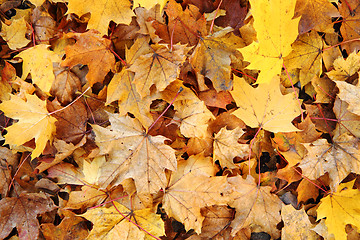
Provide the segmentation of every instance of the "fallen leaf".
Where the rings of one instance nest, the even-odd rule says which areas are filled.
[[[129,70],[135,73],[135,77],[133,81],[137,91],[142,98],[150,94],[150,88],[154,83],[157,90],[162,91],[173,81],[175,81],[178,75],[180,70],[180,66],[186,58],[186,54],[190,49],[182,45],[174,45],[172,51],[166,47],[162,45],[153,45],[149,52],[144,52],[143,55],[139,56],[129,68]]]
[[[321,219],[326,217],[325,222],[329,233],[334,235],[335,239],[343,240],[347,239],[347,235],[345,231],[345,225],[350,224],[360,229],[360,214],[359,216],[360,209],[358,203],[360,196],[360,191],[357,189],[352,189],[354,181],[349,182],[340,184],[336,193],[332,193],[322,199],[317,210],[317,220]]]
[[[215,174],[216,173],[210,157],[206,157],[202,154],[197,154],[199,155],[191,156],[188,160],[179,160],[177,171],[171,175],[168,185],[164,191],[163,206],[169,217],[173,217],[184,224],[186,230],[194,229],[197,234],[201,233],[202,223],[205,217],[201,215],[200,209],[207,206],[216,205],[225,205],[228,199],[224,194],[227,185],[225,177],[216,177]]]
[[[340,136],[344,133],[348,133],[358,138],[360,138],[360,116],[354,114],[348,111],[348,104],[344,101],[343,101],[338,98],[335,99],[335,100],[333,109],[337,119],[337,123],[336,128],[334,131],[334,137]]]
[[[234,192],[231,194],[230,199],[229,206],[235,208],[236,212],[235,217],[231,224],[232,229],[231,233],[233,237],[241,229],[249,227],[253,230],[257,230],[258,233],[263,231],[268,233],[275,239],[280,237],[280,231],[275,227],[281,220],[280,212],[281,208],[281,200],[275,195],[270,193],[271,187],[261,187],[257,186],[253,178],[249,175],[245,180],[240,176],[227,178],[229,183],[234,189]]]
[[[301,34],[313,29],[319,32],[333,32],[332,25],[332,17],[341,17],[336,7],[332,5],[330,1],[326,0],[297,0],[296,3],[295,13],[295,17],[301,16],[301,19],[299,23],[299,33]]]
[[[110,0],[102,1],[90,0],[82,1],[77,0],[73,0],[68,2],[68,13],[74,13],[81,17],[82,15],[91,12],[91,17],[88,23],[88,28],[98,30],[102,35],[107,34],[109,23],[112,20],[118,23],[129,24],[134,14],[130,7],[131,5],[130,1],[126,0],[116,1],[118,0]]]
[[[212,82],[216,91],[227,91],[232,88],[231,71],[230,62],[231,64],[231,55],[236,55],[237,53],[235,47],[225,42],[223,38],[233,29],[227,28],[215,33],[211,36],[205,37],[201,37],[199,43],[196,47],[190,58],[190,62],[196,73],[200,92],[208,89],[205,84],[204,77],[209,78]]]
[[[19,19],[15,19],[12,21],[10,26],[5,25],[7,24],[2,24],[2,27],[0,35],[2,36],[7,43],[10,49],[15,50],[19,49],[26,46],[30,41],[30,40],[25,37],[25,33],[26,34],[28,30],[27,28],[27,24],[25,20],[25,17],[23,17]]]
[[[245,122],[249,126],[253,128],[261,128],[273,132],[286,132],[299,131],[291,122],[293,119],[299,115],[301,110],[294,94],[282,95],[279,88],[279,81],[276,77],[269,83],[260,85],[256,88],[251,87],[245,80],[234,75],[234,88],[231,93],[236,103],[239,107],[233,114]],[[279,106],[284,106],[280,108]]]
[[[322,72],[322,57],[323,41],[316,31],[312,31],[309,33],[305,33],[299,36],[299,37],[292,45],[293,50],[284,59],[284,65],[287,69],[300,68],[300,80],[301,86],[304,86],[310,82],[315,76],[319,77]]]
[[[40,214],[54,210],[56,207],[51,199],[43,193],[26,193],[19,196],[20,197],[4,198],[0,201],[0,238],[4,239],[9,235],[12,229],[16,227],[19,234],[19,239],[37,239],[39,235],[39,228],[40,226],[37,218],[39,214]]]
[[[243,56],[245,61],[250,62],[246,69],[256,69],[261,71],[257,79],[258,84],[266,83],[271,81],[273,77],[280,73],[283,66],[283,58],[287,56],[292,50],[291,45],[296,39],[298,35],[298,25],[300,18],[293,19],[294,15],[296,0],[276,0],[268,2],[252,0],[250,0],[251,8],[251,12],[254,18],[254,22],[253,25],[257,33],[258,42],[254,42],[244,48],[239,49]]]
[[[341,81],[335,81],[336,84],[340,91],[338,95],[339,98],[349,104],[347,110],[357,115],[360,115],[360,105],[358,104],[360,100],[359,89],[360,89],[360,85],[359,83],[355,86],[351,84]]]
[[[176,171],[176,160],[174,150],[169,146],[164,144],[166,138],[161,136],[152,136],[148,135],[138,120],[127,117],[120,117],[115,114],[109,114],[111,126],[108,128],[104,128],[97,125],[92,125],[94,131],[96,135],[95,141],[100,148],[100,154],[108,154],[109,158],[106,164],[101,167],[101,176],[99,180],[101,186],[105,188],[112,182],[113,186],[119,184],[124,180],[128,178],[134,178],[138,193],[139,192],[153,193],[166,186],[166,179],[164,171],[168,169],[172,171]]]
[[[342,46],[347,52],[348,54],[353,52],[355,51],[357,52],[360,48],[359,42],[357,41],[352,41],[350,40],[358,39],[360,36],[359,32],[360,30],[359,26],[360,16],[357,10],[359,6],[359,4],[357,0],[348,0],[345,2],[343,2],[339,4],[339,12],[343,18],[342,23],[340,29],[341,34],[343,38],[344,43]]]
[[[234,157],[238,156],[241,158],[248,156],[250,149],[248,144],[239,144],[238,139],[245,133],[242,129],[238,127],[232,130],[227,130],[225,126],[215,135],[214,140],[214,149],[213,158],[214,162],[219,159],[220,164],[223,168],[226,167],[230,169],[238,167],[233,163]]]
[[[151,209],[146,209],[131,211],[124,206],[114,201],[112,206],[108,208],[104,207],[99,207],[91,209],[81,216],[92,222],[94,226],[87,239],[100,239],[98,238],[107,239],[151,239],[149,234],[156,237],[159,237],[165,234],[164,229],[164,224],[160,216],[152,212]],[[128,219],[132,221],[131,223]]]
[[[55,131],[55,125],[56,119],[50,115],[46,108],[46,102],[41,100],[36,96],[26,94],[27,102],[15,95],[11,95],[11,99],[0,104],[0,110],[3,111],[6,116],[19,120],[18,122],[6,128],[7,132],[5,139],[6,144],[15,145],[19,146],[35,138],[36,147],[35,148],[31,155],[32,159],[38,157],[43,151],[49,139],[51,142]]]
[[[313,227],[310,221],[308,216],[304,210],[304,209],[297,210],[291,205],[283,205],[281,209],[281,216],[285,226],[282,230],[281,239],[286,240],[295,240],[312,239],[316,239],[316,233],[310,229]]]
[[[23,51],[16,56],[23,59],[23,69],[22,80],[26,79],[29,73],[31,74],[31,78],[34,83],[42,90],[47,93],[49,93],[51,86],[55,79],[55,76],[53,70],[53,62],[60,62],[60,57],[54,52],[48,49],[49,46],[41,44],[42,45],[37,45],[28,49]]]
[[[69,67],[71,68],[78,64],[88,65],[89,71],[86,77],[92,87],[97,82],[103,83],[105,77],[109,71],[113,70],[115,63],[115,58],[113,54],[110,49],[111,47],[111,42],[109,39],[101,38],[101,37],[96,30],[91,30],[84,33],[68,33],[67,36],[69,38],[73,38],[77,41],[74,45],[70,45],[66,47],[66,58],[61,64],[62,67]],[[83,2],[79,5],[85,5]]]
[[[341,56],[335,60],[333,64],[334,68],[334,70],[332,70],[325,74],[332,80],[335,81],[346,81],[360,70],[360,55],[355,52],[351,52],[348,57],[345,59]]]
[[[319,139],[312,143],[308,144],[304,144],[308,152],[308,153],[298,166],[302,169],[303,175],[312,180],[316,179],[328,172],[330,179],[330,188],[335,191],[340,182],[351,172],[357,173],[360,172],[360,165],[359,140],[347,134],[343,134],[335,139],[332,144],[328,143],[326,139]]]

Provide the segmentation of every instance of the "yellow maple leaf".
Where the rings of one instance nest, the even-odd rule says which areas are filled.
[[[153,99],[151,96],[145,96],[143,99],[136,90],[133,80],[134,80],[134,73],[125,69],[123,69],[120,73],[116,73],[108,86],[107,93],[107,99],[106,104],[109,104],[114,101],[118,100],[119,110],[119,115],[125,115],[129,112],[133,114],[142,124],[146,129],[150,126],[153,122],[152,116],[150,112],[150,105]]]
[[[239,107],[233,114],[245,122],[249,126],[253,128],[261,127],[266,130],[273,132],[286,132],[299,131],[291,122],[294,118],[300,114],[301,110],[297,101],[294,93],[285,95],[282,95],[279,88],[279,79],[275,77],[270,83],[262,84],[255,88],[251,87],[244,79],[234,76],[234,88],[231,93],[236,102]]]
[[[141,97],[144,97],[150,94],[150,88],[154,83],[157,90],[162,91],[173,81],[175,81],[180,71],[180,65],[184,62],[186,58],[186,53],[191,49],[184,46],[186,45],[174,45],[172,53],[166,46],[160,45],[152,45],[148,52],[144,52],[143,55],[139,56],[129,68],[129,70],[135,72],[134,84],[137,90]]]
[[[160,13],[164,7],[168,1],[169,0],[134,0],[133,9],[137,7],[143,7],[147,9],[149,9],[158,4],[160,5]]]
[[[270,194],[271,187],[268,186],[262,187],[257,186],[252,176],[248,175],[247,179],[243,179],[239,174],[238,176],[228,178],[228,182],[234,187],[234,191],[231,193],[230,198],[229,206],[236,209],[236,213],[235,218],[231,224],[232,229],[231,233],[233,237],[237,232],[243,228],[251,227],[269,233],[275,240],[280,236],[280,231],[275,227],[281,220],[280,212],[281,208],[281,200],[274,194]]]
[[[165,168],[172,171],[176,170],[176,165],[175,150],[169,146],[164,144],[166,138],[162,136],[149,136],[139,121],[126,116],[121,118],[116,114],[109,114],[109,119],[112,126],[105,128],[96,125],[92,125],[94,131],[96,135],[96,143],[100,148],[100,154],[108,154],[109,160],[101,168],[101,175],[98,182],[105,188],[111,183],[115,185],[119,184],[124,180],[128,178],[133,178],[138,192],[143,193],[153,193],[166,186]]]
[[[254,18],[254,22],[253,25],[257,33],[258,42],[254,42],[245,48],[237,49],[244,55],[244,60],[250,62],[250,65],[246,68],[261,70],[256,83],[262,83],[269,82],[275,75],[280,74],[283,64],[283,58],[287,56],[292,50],[291,45],[296,39],[298,35],[298,25],[300,18],[293,19],[296,0],[275,0],[271,1],[265,0],[249,0],[252,8],[251,12]]]
[[[44,149],[48,140],[52,140],[53,135],[55,132],[55,124],[56,120],[54,117],[50,116],[46,108],[46,102],[40,100],[37,96],[26,94],[26,101],[15,95],[11,95],[11,99],[0,104],[0,110],[4,112],[5,115],[11,118],[20,120],[18,122],[6,128],[7,132],[5,139],[5,144],[16,145],[21,145],[35,138],[36,147],[30,156],[33,158],[38,157]]]
[[[197,155],[192,155],[188,160],[179,160],[177,171],[172,174],[164,194],[163,205],[164,208],[169,217],[173,217],[184,224],[186,230],[194,229],[196,233],[201,233],[201,229],[204,218],[201,214],[200,209],[204,207],[217,204],[220,205],[225,205],[229,198],[223,194],[227,185],[225,176],[215,177],[216,171],[210,157],[205,157],[202,153]]]
[[[55,76],[53,70],[53,62],[60,62],[61,60],[59,56],[55,52],[48,50],[48,45],[40,44],[21,52],[21,53],[15,56],[23,59],[23,74],[21,79],[25,80],[30,72],[32,80],[43,92],[49,93],[51,86],[55,79]]]
[[[320,77],[322,70],[322,57],[323,41],[316,31],[311,31],[310,33],[306,33],[300,36],[292,45],[293,50],[288,56],[284,58],[284,64],[287,69],[299,68],[300,70],[299,76],[301,84],[301,86],[304,86],[311,81],[314,76]]]
[[[334,80],[341,81],[345,81],[358,72],[360,68],[360,54],[357,54],[354,50],[345,60],[342,56],[336,59],[333,64],[334,68],[334,69],[326,73],[326,74],[331,80],[336,81]]]
[[[227,130],[225,126],[215,135],[214,140],[213,146],[214,144],[214,151],[213,158],[214,162],[219,159],[221,167],[234,168],[237,166],[233,163],[233,158],[237,156],[244,157],[248,156],[249,152],[249,144],[238,144],[238,140],[245,132],[239,127],[232,130]]]
[[[328,172],[330,180],[330,188],[335,191],[342,180],[351,172],[360,173],[360,153],[359,151],[360,143],[358,139],[347,134],[343,134],[333,139],[333,144],[329,144],[326,139],[319,139],[310,144],[303,144],[309,152],[302,161],[299,166],[303,171],[303,175],[311,179],[316,179]]]
[[[112,206],[108,208],[104,207],[99,207],[91,209],[81,216],[91,221],[94,225],[92,230],[87,238],[88,239],[127,239],[153,239],[149,234],[149,233],[156,237],[159,237],[165,234],[164,223],[161,218],[161,216],[154,213],[148,208],[133,211],[114,201]],[[125,215],[128,219],[125,219]],[[128,220],[129,218],[132,222]],[[141,230],[138,226],[142,228]]]
[[[281,240],[295,240],[312,239],[316,239],[316,233],[310,229],[314,226],[310,222],[309,218],[304,209],[297,210],[291,205],[283,205],[281,209],[281,216],[285,226],[282,230]]]
[[[134,15],[133,11],[131,9],[131,4],[129,0],[105,0],[101,1],[95,0],[69,0],[68,7],[68,13],[76,13],[79,17],[87,13],[91,12],[91,17],[88,23],[88,28],[98,30],[102,35],[107,34],[109,23],[112,20],[120,24],[122,23],[127,25],[130,24],[131,20]]]
[[[25,37],[25,35],[27,31],[27,24],[25,20],[25,17],[21,17],[23,18],[12,20],[10,27],[5,24],[2,25],[1,34],[3,38],[7,43],[10,49],[14,49],[13,50],[21,48],[26,46],[30,41],[30,40]]]
[[[355,180],[347,183],[340,184],[337,192],[329,195],[321,199],[321,201],[317,210],[317,218],[318,220],[326,217],[325,222],[326,225],[330,234],[333,234],[336,240],[347,240],[347,235],[345,229],[346,224],[350,224],[360,229],[360,208],[359,204],[360,198],[360,191],[357,189],[352,189],[354,184]]]
[[[343,81],[335,81],[336,85],[339,89],[340,93],[339,91],[338,97],[342,100],[348,103],[348,111],[349,111],[357,115],[360,115],[360,103],[359,105],[360,99],[360,94],[359,96],[360,88],[360,83],[358,82],[356,86]]]

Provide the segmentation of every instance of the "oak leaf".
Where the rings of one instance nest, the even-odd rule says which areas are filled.
[[[245,180],[241,176],[231,177],[227,180],[234,189],[233,193],[230,196],[229,206],[235,208],[236,212],[235,218],[230,225],[233,229],[231,233],[233,237],[241,229],[249,227],[255,230],[264,231],[271,235],[275,239],[280,237],[280,231],[275,227],[281,220],[280,212],[282,204],[280,199],[275,195],[270,193],[271,187],[267,186],[265,187],[257,186],[253,178],[249,175]]]
[[[328,172],[330,179],[330,187],[332,190],[336,190],[339,184],[350,172],[359,173],[360,171],[360,151],[359,153],[360,144],[359,140],[356,138],[346,134],[343,134],[335,138],[332,144],[328,143],[326,139],[319,139],[310,144],[304,144],[308,152],[308,153],[298,166],[303,170],[303,175],[310,179],[316,179]]]
[[[129,24],[131,21],[134,14],[131,8],[131,4],[129,0],[104,0],[106,1],[88,0],[84,1],[80,0],[70,0],[68,6],[68,13],[74,13],[81,17],[82,15],[91,12],[91,17],[88,23],[88,28],[98,30],[102,35],[107,34],[109,24],[111,20],[115,21],[118,23]]]
[[[38,239],[40,226],[37,217],[40,214],[54,210],[56,207],[51,199],[43,193],[24,193],[17,197],[8,198],[3,198],[0,202],[0,238],[3,239],[7,237],[10,233],[15,226],[19,234],[19,239]]]
[[[242,158],[248,156],[250,148],[248,144],[239,144],[238,139],[245,133],[242,129],[238,127],[232,130],[228,130],[224,127],[215,135],[214,140],[213,146],[214,144],[214,151],[213,156],[214,162],[219,159],[221,167],[226,167],[230,169],[237,167],[233,162],[234,157],[238,156]]]
[[[32,158],[38,157],[44,149],[48,140],[52,141],[52,138],[55,132],[55,124],[56,120],[54,117],[50,116],[46,108],[46,102],[41,100],[36,96],[26,94],[27,102],[15,95],[11,95],[11,99],[0,104],[0,109],[7,116],[14,119],[18,119],[19,121],[11,126],[7,127],[7,132],[5,139],[6,144],[15,145],[21,145],[35,138],[36,147],[35,148],[31,155]]]
[[[47,93],[49,93],[51,86],[55,79],[55,76],[53,70],[53,62],[60,62],[60,57],[54,52],[49,50],[47,45],[40,44],[42,45],[37,45],[28,49],[23,51],[16,56],[23,59],[23,69],[22,80],[26,79],[29,73],[31,74],[32,81],[42,90]]]
[[[149,208],[140,210],[133,211],[114,201],[112,206],[108,208],[104,207],[99,207],[91,209],[81,216],[92,222],[94,226],[87,239],[128,239],[151,239],[149,234],[159,237],[165,234],[164,227],[164,223],[159,215],[155,214]],[[132,220],[131,223],[128,219]]]
[[[340,184],[337,191],[321,199],[321,201],[317,210],[317,218],[318,220],[326,217],[325,222],[329,233],[334,235],[335,239],[343,240],[347,240],[347,235],[345,231],[345,225],[350,224],[360,229],[360,209],[358,203],[360,199],[360,191],[357,189],[353,189],[354,181],[349,182]]]
[[[296,39],[298,35],[298,25],[300,18],[293,19],[296,0],[284,0],[264,1],[250,0],[251,8],[251,12],[254,18],[254,22],[253,25],[257,33],[258,42],[254,42],[248,46],[247,46],[238,50],[243,54],[245,61],[250,62],[250,65],[246,68],[260,70],[260,73],[257,79],[257,83],[263,83],[270,82],[275,75],[280,74],[283,64],[283,58],[287,56],[292,50],[291,45]]]
[[[201,214],[200,209],[207,206],[216,205],[225,205],[228,199],[224,194],[227,186],[226,177],[223,176],[219,177],[215,176],[216,170],[213,165],[211,157],[205,157],[201,154],[191,156],[188,160],[180,160],[178,163],[178,170],[171,175],[168,185],[164,191],[163,206],[169,217],[173,217],[184,224],[186,230],[194,229],[195,233],[201,233],[201,229],[204,218]]]
[[[249,127],[256,128],[260,127],[271,132],[288,132],[297,131],[298,129],[292,125],[291,121],[300,114],[300,109],[294,93],[285,95],[282,95],[279,88],[279,80],[275,77],[272,82],[260,85],[256,88],[251,87],[244,79],[234,76],[234,88],[231,93],[236,102],[239,107],[233,114],[245,122]]]
[[[105,188],[111,183],[115,185],[119,184],[124,180],[128,178],[134,178],[138,193],[139,192],[153,193],[166,186],[166,177],[164,172],[166,168],[172,171],[176,170],[176,165],[175,150],[169,146],[164,144],[166,138],[162,136],[149,136],[138,120],[126,116],[121,118],[115,114],[109,114],[109,119],[112,126],[105,128],[96,125],[92,125],[94,131],[96,135],[95,141],[100,148],[100,154],[108,154],[109,158],[108,162],[101,167],[101,175],[99,179],[100,184]]]
[[[115,58],[113,54],[110,50],[111,46],[111,42],[109,39],[101,38],[97,31],[93,30],[83,33],[68,33],[67,36],[69,38],[73,38],[77,41],[74,45],[70,45],[66,47],[66,58],[61,64],[62,67],[69,67],[71,68],[78,64],[88,65],[89,71],[86,77],[89,82],[91,86],[98,82],[102,83],[105,77],[109,71],[113,70],[115,63]],[[85,5],[85,3],[81,3],[80,5]]]

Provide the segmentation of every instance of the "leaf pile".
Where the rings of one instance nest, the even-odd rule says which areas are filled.
[[[0,105],[1,142],[0,177],[0,238],[15,237],[22,239],[259,239],[359,239],[360,219],[360,82],[359,1],[299,0],[178,1],[116,0],[96,1],[60,0],[0,1],[1,20]]]

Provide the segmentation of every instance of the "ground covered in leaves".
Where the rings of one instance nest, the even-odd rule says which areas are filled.
[[[169,0],[106,0],[102,1],[86,0],[0,0],[1,35],[0,123],[1,127],[0,170],[0,239],[259,239],[359,239],[360,217],[360,86],[359,80],[360,60],[360,0]]]

